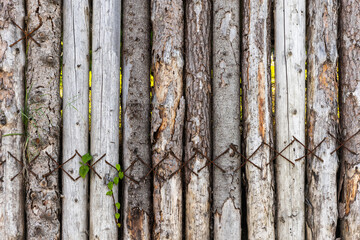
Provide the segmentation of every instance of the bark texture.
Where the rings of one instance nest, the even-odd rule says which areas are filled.
[[[185,112],[185,101],[183,97],[183,69],[184,63],[182,54],[183,48],[184,25],[183,18],[184,13],[182,0],[176,0],[172,1],[164,0],[152,0],[152,17],[151,15],[153,30],[153,52],[152,69],[154,77],[154,84],[153,103],[151,129],[152,153],[152,158],[153,166],[156,166],[162,160],[161,164],[155,169],[154,178],[153,207],[155,216],[153,239],[168,239],[177,240],[182,239],[182,184],[180,172],[170,178],[171,174],[175,172],[180,167],[182,156],[182,146],[183,124]],[[172,156],[171,151],[176,157]]]
[[[213,87],[213,159],[217,157],[229,148],[230,143],[236,145],[238,151],[240,151],[240,48],[240,0],[215,0],[213,3],[213,25],[213,68],[214,74]],[[219,168],[213,166],[213,192],[214,230],[214,240],[229,240],[241,238],[241,170],[235,171],[240,165],[240,157],[231,152],[229,152],[217,159],[215,163],[222,167],[226,172],[223,173]]]
[[[277,202],[277,215],[276,219],[277,235],[278,239],[305,239],[305,160],[295,161],[297,159],[305,155],[305,148],[300,144],[295,142],[283,151],[283,149],[292,141],[294,137],[305,144],[305,61],[306,57],[305,52],[305,1],[291,0],[275,0],[275,51],[276,105],[275,109],[276,127],[276,147],[278,152],[282,151],[282,155],[294,163],[293,165],[281,156],[277,157],[276,164]]]
[[[80,158],[77,156],[69,162],[65,163],[69,159],[74,155],[76,150],[81,154],[88,153],[89,117],[89,54],[90,12],[88,1],[77,1],[65,0],[63,3],[64,28],[63,35],[63,64],[62,68],[63,74],[63,155],[64,169],[75,179],[79,176]],[[64,173],[62,176],[62,192],[64,196],[62,199],[62,239],[76,239],[83,240],[87,239],[88,219],[87,211],[88,207],[88,178],[84,179],[80,178],[75,182],[68,176]]]
[[[337,152],[331,153],[337,146],[337,141],[327,134],[329,133],[336,137],[338,130],[337,103],[337,60],[338,56],[337,51],[337,1],[326,1],[316,0],[314,1],[309,1],[308,10],[308,28],[307,32],[308,40],[308,59],[307,64],[308,68],[307,97],[308,102],[307,109],[307,122],[308,126],[307,143],[307,147],[311,150],[316,149],[313,154],[308,151],[307,164],[307,182],[306,197],[308,204],[306,204],[306,233],[307,239],[335,239],[338,215],[337,198],[337,179],[338,159]],[[320,161],[319,156],[324,162]],[[326,139],[321,143],[324,138]]]
[[[340,0],[340,63],[339,67],[340,73],[340,122],[342,129],[343,140],[346,140],[359,130],[360,122],[360,83],[359,85],[360,76],[360,2],[355,0]],[[341,220],[341,236],[344,240],[360,238],[360,216],[359,212],[360,206],[360,161],[358,156],[359,150],[360,135],[356,134],[345,146],[356,153],[355,155],[342,147],[341,159],[342,169],[340,173],[342,191],[339,211]]]
[[[243,102],[244,136],[246,148],[246,158],[252,156],[250,160],[262,170],[257,168],[249,162],[246,165],[246,171],[247,187],[246,191],[247,201],[247,217],[248,239],[275,239],[275,235],[274,182],[273,168],[272,164],[268,164],[273,156],[271,148],[261,144],[264,142],[273,145],[271,90],[270,58],[271,54],[271,44],[270,40],[271,30],[271,1],[258,1],[245,0],[244,5],[243,24],[244,28],[243,35],[243,67],[242,72],[244,101]],[[257,152],[253,155],[259,146],[261,146]]]
[[[130,167],[126,174],[140,183],[136,183],[128,178],[124,178],[124,205],[123,209],[124,219],[123,225],[124,229],[124,239],[141,240],[151,239],[151,229],[152,211],[151,204],[152,200],[151,183],[151,178],[150,176],[140,181],[150,170],[147,166],[140,162],[139,158],[151,167],[150,142],[150,80],[149,82],[150,72],[151,55],[150,48],[150,2],[147,0],[124,0],[123,23],[123,78],[122,86],[123,116],[123,169]]]
[[[27,239],[60,239],[60,222],[59,218],[60,208],[59,180],[57,171],[48,176],[43,176],[58,166],[47,156],[46,152],[57,162],[59,162],[60,132],[61,116],[60,112],[61,106],[60,92],[59,90],[60,68],[61,10],[61,1],[27,0],[28,20],[28,29],[33,30],[42,23],[41,27],[33,34],[34,38],[40,43],[40,46],[36,45],[34,41],[29,40],[28,45],[28,56],[26,74],[26,84],[28,95],[28,117],[27,161],[28,167],[37,175],[35,176],[27,170],[26,199],[27,229]]]
[[[90,232],[89,236],[90,240],[107,239],[116,239],[118,236],[118,228],[115,221],[115,215],[113,201],[112,197],[105,194],[108,192],[107,184],[117,176],[117,171],[107,164],[105,160],[115,166],[119,161],[119,125],[120,91],[120,39],[121,19],[119,15],[121,11],[120,1],[106,0],[94,0],[93,5],[92,38],[92,75],[91,130],[91,143],[90,150],[91,154],[94,158],[93,163],[106,153],[106,157],[94,166],[95,171],[100,175],[101,179],[93,172],[91,172],[90,181]],[[118,199],[118,187],[115,185],[113,191],[116,202]]]
[[[185,70],[186,88],[186,103],[187,107],[185,128],[186,126],[185,157],[185,162],[195,156],[188,164],[189,168],[193,171],[186,169],[186,218],[185,222],[186,230],[186,239],[192,239],[197,240],[204,239],[210,239],[210,167],[203,168],[207,163],[207,159],[200,154],[211,157],[210,146],[210,96],[211,90],[210,73],[210,62],[211,58],[210,37],[211,1],[207,0],[190,0],[186,2],[186,44],[185,48],[186,62]],[[192,171],[198,174],[197,177]]]
[[[10,134],[24,134],[20,111],[24,109],[24,79],[25,51],[24,44],[20,43],[11,48],[10,45],[17,40],[22,37],[22,32],[10,21],[12,20],[23,28],[23,23],[25,12],[25,7],[23,1],[17,1],[3,0],[0,5],[0,236],[4,239],[24,239],[24,213],[23,176],[21,174],[12,181],[11,179],[21,170],[21,165],[12,158],[8,152],[21,161],[23,157],[24,137],[20,135],[5,135]]]

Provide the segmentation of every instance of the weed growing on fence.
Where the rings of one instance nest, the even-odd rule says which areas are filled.
[[[112,197],[114,203],[115,217],[116,226],[121,227],[121,224],[119,223],[120,213],[118,212],[120,209],[120,203],[115,201],[113,190],[114,184],[117,185],[118,185],[119,181],[123,179],[124,177],[124,173],[121,168],[120,164],[116,164],[116,166],[115,167],[118,172],[118,174],[113,180],[108,183],[108,187],[109,191],[105,194]]]
[[[84,180],[86,176],[89,171],[89,166],[86,164],[94,158],[89,154],[91,153],[87,153],[81,157],[80,165],[81,163],[81,165],[79,169],[79,174]]]

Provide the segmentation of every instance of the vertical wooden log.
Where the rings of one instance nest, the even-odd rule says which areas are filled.
[[[63,42],[63,133],[63,164],[74,155],[76,150],[83,155],[88,152],[89,110],[89,25],[90,11],[88,1],[78,1],[64,0],[63,12],[64,21]],[[64,196],[62,199],[62,239],[87,239],[88,221],[87,215],[88,201],[88,178],[84,179],[80,179],[75,182],[64,173],[62,176],[62,192]],[[74,159],[66,163],[63,168],[71,175],[75,178],[79,175],[80,160],[77,155]]]
[[[340,23],[340,62],[339,66],[340,76],[340,122],[342,129],[343,139],[345,140],[351,137],[354,133],[358,131],[360,127],[360,86],[359,82],[360,78],[360,9],[360,2],[355,0],[340,0],[340,15],[339,19]],[[341,164],[340,181],[342,188],[341,201],[339,214],[341,219],[341,236],[343,240],[360,239],[360,216],[359,212],[360,206],[360,162],[358,154],[360,153],[359,147],[360,135],[358,133],[344,145],[357,154],[352,153],[346,149],[342,148],[341,159]]]
[[[306,204],[306,233],[307,239],[335,239],[338,213],[337,200],[337,180],[338,158],[336,153],[330,154],[337,146],[336,140],[327,134],[329,133],[337,137],[338,124],[337,109],[337,27],[337,1],[326,1],[317,0],[313,1],[309,1],[308,10],[308,27],[307,31],[308,47],[307,51],[308,57],[307,64],[308,68],[307,101],[307,125],[308,123],[307,147],[311,150],[316,149],[313,154],[308,151],[307,164],[307,194],[306,198],[309,204]],[[321,141],[326,138],[322,144]],[[323,159],[323,162],[319,158]]]
[[[28,95],[28,99],[27,104],[28,110],[26,118],[28,119],[27,159],[27,163],[32,172],[27,171],[26,202],[27,226],[27,239],[60,239],[60,200],[58,172],[56,171],[48,176],[44,176],[58,166],[53,162],[49,156],[59,164],[61,113],[60,115],[61,103],[59,87],[60,71],[60,54],[61,28],[62,24],[61,19],[61,1],[27,0],[28,22],[28,29],[31,31],[39,26],[41,27],[31,35],[40,43],[40,47],[33,41],[29,39],[28,46],[28,54],[26,74],[26,84]]]
[[[180,166],[182,162],[176,161],[182,159],[182,146],[183,124],[185,112],[185,101],[183,97],[183,67],[184,63],[182,54],[183,48],[184,26],[183,17],[184,13],[182,0],[176,0],[172,1],[164,0],[151,0],[152,10],[153,42],[153,56],[152,69],[154,77],[155,88],[153,98],[153,104],[151,128],[152,154],[153,166],[156,166],[162,160],[161,164],[155,169],[154,180],[153,207],[155,217],[153,239],[168,239],[177,240],[182,239],[183,234],[182,231],[182,184],[180,172],[170,177]],[[176,158],[170,154],[172,151]]]
[[[150,64],[151,60],[150,51],[150,2],[147,0],[124,0],[123,23],[123,51],[122,55],[123,61],[122,96],[123,106],[122,110],[123,118],[123,169],[130,167],[126,174],[132,178],[138,180],[147,174],[150,169],[139,161],[139,158],[151,167],[150,140],[150,80]],[[152,218],[151,199],[152,195],[151,188],[151,180],[150,175],[138,184],[127,178],[124,179],[124,202],[123,207],[124,221],[123,225],[124,229],[124,239],[141,240],[151,240],[151,222]],[[138,161],[133,165],[134,161]]]
[[[202,240],[200,239],[210,239],[210,167],[203,168],[207,163],[207,159],[199,154],[198,151],[210,158],[211,157],[210,146],[210,103],[211,83],[210,78],[211,74],[210,69],[211,54],[210,39],[211,1],[207,0],[190,0],[186,2],[186,43],[185,48],[186,64],[185,68],[186,90],[186,103],[187,107],[186,120],[185,161],[189,160],[195,153],[195,157],[188,164],[191,170],[186,169],[186,218],[185,222],[186,232],[186,239]],[[194,175],[193,171],[199,175]]]
[[[95,171],[103,178],[101,180],[92,170],[90,180],[90,239],[116,239],[118,236],[118,229],[116,225],[113,201],[111,197],[106,195],[108,190],[107,185],[117,175],[117,171],[113,169],[104,162],[106,160],[115,166],[119,161],[119,115],[120,93],[120,40],[121,8],[120,1],[108,0],[94,0],[93,5],[92,42],[92,93],[91,120],[91,154],[94,158],[93,163],[104,154],[106,154],[105,159],[101,161],[94,166]],[[117,202],[118,197],[118,188],[114,187],[113,193]]]
[[[215,0],[213,3],[214,24],[213,33],[213,69],[214,73],[213,86],[213,159],[221,154],[233,143],[240,151],[240,43],[240,0]],[[240,165],[240,161],[239,157],[230,153],[226,153],[215,162],[227,172],[223,172],[218,168],[213,166],[213,192],[214,230],[214,239],[219,240],[241,239],[241,178],[240,170],[234,172]]]
[[[17,158],[22,162],[24,143],[24,138],[21,134],[25,135],[21,116],[21,112],[24,107],[24,79],[25,51],[24,44],[20,43],[12,47],[9,46],[22,37],[22,31],[11,22],[11,19],[23,28],[23,17],[25,13],[24,1],[14,1],[6,0],[1,2],[0,13],[0,236],[4,239],[24,239],[24,213],[23,176],[21,174],[12,181],[11,179],[21,170],[21,165],[12,158],[8,152]]]
[[[278,152],[282,151],[292,140],[294,136],[303,143],[305,143],[305,36],[305,1],[291,0],[275,0],[275,50],[276,106],[275,110],[276,126],[276,147]],[[276,219],[277,227],[277,237],[280,239],[305,239],[305,200],[304,196],[305,188],[305,160],[296,161],[294,160],[305,155],[305,149],[300,143],[295,142],[283,151],[282,155],[294,163],[294,165],[289,162],[281,156],[277,157],[276,164],[277,202],[277,215]]]
[[[275,235],[274,182],[273,169],[272,164],[268,164],[272,157],[272,150],[265,145],[262,145],[263,141],[273,146],[273,137],[271,91],[271,78],[270,67],[271,45],[270,39],[271,31],[271,1],[258,1],[245,0],[244,5],[243,24],[244,28],[243,35],[243,67],[242,72],[244,101],[243,102],[244,136],[246,148],[246,158],[252,156],[250,160],[262,169],[260,169],[248,162],[246,166],[247,192],[246,191],[247,203],[247,217],[248,239],[275,239]],[[257,149],[257,153],[253,154]]]

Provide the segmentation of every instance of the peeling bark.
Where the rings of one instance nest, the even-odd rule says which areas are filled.
[[[10,45],[23,36],[20,30],[10,21],[12,20],[22,27],[25,13],[25,7],[23,1],[15,1],[5,0],[1,2],[0,11],[0,235],[2,239],[25,239],[24,226],[24,197],[23,176],[21,174],[12,181],[11,179],[21,170],[20,164],[15,161],[8,153],[9,152],[21,161],[23,160],[24,137],[19,135],[7,136],[5,134],[23,134],[24,132],[20,111],[24,109],[24,77],[25,55],[25,49],[23,44],[19,44],[11,48]]]
[[[121,11],[121,2],[110,0],[94,0],[93,5],[92,38],[92,86],[91,125],[91,136],[90,151],[95,161],[105,154],[105,158],[93,167],[102,178],[101,180],[93,171],[90,176],[90,227],[89,240],[116,239],[118,236],[118,228],[115,221],[115,213],[112,197],[105,195],[108,191],[107,183],[116,177],[118,172],[106,163],[105,159],[114,166],[119,163],[119,125],[120,91],[120,40],[121,20],[119,14]],[[114,186],[113,193],[116,202],[118,200],[118,187]]]
[[[32,40],[29,40],[27,65],[26,74],[26,84],[28,95],[28,116],[27,163],[32,170],[37,176],[34,176],[31,172],[27,172],[26,196],[27,230],[27,239],[60,239],[60,222],[59,218],[60,208],[60,198],[58,173],[56,172],[46,177],[43,176],[58,166],[45,154],[48,153],[55,161],[59,162],[60,132],[61,116],[60,111],[61,107],[61,103],[59,87],[60,69],[60,50],[61,28],[61,1],[27,0],[28,20],[29,29],[34,29],[42,22],[42,26],[33,34],[34,38],[42,45],[40,46],[36,45]]]
[[[138,160],[140,159],[151,166],[150,143],[150,80],[149,82],[151,57],[150,46],[150,2],[147,0],[124,0],[123,23],[123,81],[122,85],[123,117],[123,157],[124,169],[130,167],[126,174],[137,181],[147,174],[150,169]],[[124,179],[124,200],[123,209],[124,219],[123,221],[124,233],[123,239],[142,240],[151,239],[151,223],[152,215],[151,200],[152,196],[151,187],[151,178],[150,176],[137,184],[127,178]],[[131,164],[137,161],[134,165]]]
[[[63,150],[63,164],[74,155],[76,150],[81,154],[88,153],[89,105],[89,52],[90,14],[88,1],[77,1],[65,0],[63,8],[64,15],[63,49],[64,49],[62,70],[63,74]],[[83,240],[87,239],[88,223],[88,216],[87,212],[88,206],[88,178],[84,179],[80,179],[75,182],[64,173],[62,176],[62,192],[64,196],[62,199],[62,239],[74,239]],[[64,171],[66,171],[75,178],[79,175],[80,160],[77,156],[72,160],[63,165]]]
[[[308,204],[306,206],[306,233],[307,239],[336,239],[336,233],[338,213],[337,202],[337,180],[338,158],[337,153],[330,154],[337,146],[336,140],[328,135],[330,132],[333,136],[337,136],[338,129],[337,106],[337,60],[338,56],[337,51],[337,1],[326,1],[316,0],[309,2],[308,9],[308,28],[307,32],[308,40],[308,62],[307,60],[308,71],[307,100],[308,100],[307,111],[307,122],[308,126],[307,147],[311,150],[316,149],[313,154],[308,152],[307,163],[307,179],[306,200]],[[316,146],[325,138],[324,142],[316,148]],[[321,162],[316,156],[320,157],[325,162]]]
[[[279,153],[291,142],[294,137],[305,144],[305,63],[306,57],[305,52],[305,0],[300,1],[296,0],[275,0],[275,52],[276,104],[275,109],[276,131],[276,149]],[[294,163],[294,165],[290,163],[280,156],[276,159],[277,211],[276,221],[277,231],[277,237],[280,239],[295,240],[305,239],[305,160],[295,161],[297,159],[305,155],[305,149],[301,144],[294,142],[281,154]]]
[[[167,239],[178,240],[182,239],[182,186],[181,175],[177,173],[169,179],[170,175],[179,169],[181,163],[174,157],[168,154],[172,151],[178,159],[182,159],[182,146],[183,124],[185,112],[185,102],[183,96],[183,67],[184,63],[182,54],[183,48],[184,25],[183,20],[183,1],[179,0],[170,1],[166,0],[152,0],[152,13],[153,37],[153,57],[152,68],[154,75],[154,80],[155,84],[154,88],[152,118],[151,126],[152,158],[153,166],[159,163],[165,157],[167,158],[155,169],[154,180],[153,205],[155,217],[153,239]]]
[[[360,123],[360,83],[360,24],[360,2],[355,0],[341,0],[340,3],[340,61],[339,67],[340,75],[340,122],[342,129],[342,136],[345,141],[351,136],[359,129]],[[360,193],[359,189],[360,181],[360,161],[358,156],[342,148],[341,155],[341,167],[340,186],[342,189],[339,213],[341,220],[340,230],[342,239],[346,240],[351,239],[360,239],[360,216],[359,212],[360,206]],[[345,146],[359,154],[359,149],[360,135],[356,134]]]
[[[213,39],[213,72],[214,70],[213,89],[213,159],[221,154],[228,148],[230,144],[235,144],[240,151],[240,43],[240,0],[215,0],[213,14],[214,18]],[[214,236],[214,240],[229,240],[241,238],[241,191],[240,187],[241,183],[240,171],[234,172],[240,165],[240,161],[239,156],[227,153],[215,162],[227,172],[223,173],[218,167],[213,167],[213,190]]]
[[[272,119],[270,59],[271,51],[271,44],[270,40],[271,30],[271,1],[256,1],[244,0],[244,6],[243,23],[244,27],[243,36],[243,67],[242,71],[243,87],[243,100],[244,136],[246,148],[246,157],[250,157],[263,142],[273,145],[273,132]],[[275,235],[274,182],[274,174],[272,164],[268,164],[272,157],[272,150],[264,145],[252,156],[251,161],[262,169],[261,170],[248,162],[246,166],[247,192],[247,217],[248,239],[275,239]]]
[[[207,0],[191,0],[186,2],[186,45],[185,49],[186,63],[185,69],[186,89],[186,101],[187,109],[185,129],[186,129],[185,152],[185,161],[189,160],[196,153],[195,157],[190,161],[188,165],[191,170],[198,174],[197,176],[186,168],[186,218],[185,222],[186,232],[186,239],[192,239],[197,240],[206,239],[210,239],[210,167],[207,167],[198,172],[201,168],[207,164],[207,159],[196,152],[198,151],[210,158],[211,157],[210,146],[210,96],[211,90],[210,73],[210,59],[211,55],[210,42],[210,37],[211,1]]]

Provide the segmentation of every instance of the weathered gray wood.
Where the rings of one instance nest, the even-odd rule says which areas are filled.
[[[105,163],[106,160],[115,166],[119,161],[119,119],[120,89],[120,42],[121,6],[120,1],[106,0],[94,0],[93,5],[92,38],[92,76],[91,129],[91,154],[94,158],[93,163],[104,154],[106,154],[105,158],[94,166],[95,170],[103,178],[101,179],[91,171],[90,184],[90,240],[97,239],[116,239],[118,235],[118,229],[116,225],[113,201],[111,197],[106,195],[108,190],[107,183],[113,180],[118,172]],[[116,185],[113,190],[116,202],[118,198],[118,188]]]
[[[340,122],[342,129],[343,140],[346,140],[359,130],[360,122],[360,108],[359,104],[360,98],[360,83],[359,85],[360,76],[360,2],[355,0],[340,0],[340,13],[339,17],[340,27],[340,59],[339,63],[340,83]],[[342,188],[339,212],[341,223],[340,229],[342,239],[347,240],[360,238],[360,216],[359,212],[360,206],[360,162],[358,153],[360,153],[359,149],[360,135],[356,134],[345,146],[357,153],[356,155],[343,148],[341,154],[340,188]]]
[[[227,149],[230,144],[235,144],[240,151],[240,43],[240,0],[215,0],[213,3],[213,65],[214,77],[213,84],[213,158],[217,157]],[[213,167],[213,192],[214,230],[214,239],[219,240],[241,239],[241,177],[240,171],[234,172],[240,165],[240,157],[227,153],[216,161],[227,173],[223,173],[218,167]]]
[[[151,166],[150,140],[150,65],[151,61],[150,42],[150,1],[146,0],[123,0],[124,9],[123,14],[123,50],[122,54],[123,64],[122,92],[123,138],[123,168],[126,169],[135,161],[140,159]],[[147,240],[151,239],[152,202],[151,181],[150,175],[138,184],[127,178],[124,179],[123,209],[122,210],[124,218],[123,222],[124,234],[123,239],[142,240]],[[125,173],[134,179],[139,180],[148,173],[150,169],[145,165],[138,161]]]
[[[283,150],[292,140],[294,136],[303,143],[305,143],[305,36],[305,1],[291,0],[275,0],[275,55],[276,101],[275,115],[276,127],[276,147],[279,152]],[[305,153],[304,147],[295,142],[281,154],[295,163],[293,165],[279,155],[276,161],[277,206],[276,227],[277,225],[277,237],[280,239],[305,239],[305,233],[305,160],[295,161],[295,159],[302,157]]]
[[[337,201],[337,180],[338,158],[336,153],[330,154],[337,146],[336,140],[328,135],[329,133],[336,137],[338,128],[337,105],[337,60],[338,56],[337,51],[337,1],[326,1],[316,0],[308,2],[308,23],[307,36],[308,43],[307,56],[308,75],[307,84],[307,132],[307,147],[311,150],[315,148],[314,155],[308,152],[307,163],[307,189],[306,198],[309,204],[306,205],[306,233],[307,239],[336,239],[336,233],[338,212]],[[316,148],[316,147],[326,136],[326,140]],[[325,162],[321,162],[316,156],[320,157]]]
[[[23,157],[24,141],[24,136],[19,135],[5,136],[8,134],[24,134],[20,111],[24,109],[24,79],[25,51],[24,44],[20,43],[11,48],[10,45],[23,36],[21,30],[14,25],[11,20],[17,23],[20,27],[24,28],[24,23],[25,7],[23,1],[15,1],[5,0],[1,2],[0,13],[0,235],[2,239],[24,239],[25,235],[24,230],[24,197],[23,176],[21,174],[12,181],[11,180],[21,169],[21,165],[14,160],[9,154],[9,152],[21,161]]]
[[[89,36],[90,11],[88,1],[78,1],[64,0],[63,5],[63,64],[62,68],[63,74],[63,140],[62,158],[64,163],[75,154],[76,149],[81,154],[88,153],[89,117]],[[75,182],[64,173],[62,176],[62,193],[64,196],[62,199],[62,239],[87,239],[88,223],[88,216],[87,212],[88,206],[88,178],[84,179],[80,179]],[[66,163],[63,168],[71,175],[75,178],[79,176],[80,160],[77,155],[74,159]]]
[[[61,19],[61,1],[27,0],[28,22],[29,30],[35,29],[42,22],[41,27],[32,35],[42,46],[36,45],[34,41],[29,40],[28,44],[28,54],[26,74],[26,84],[28,95],[28,111],[27,115],[28,121],[27,164],[37,176],[27,171],[26,197],[27,231],[27,239],[60,239],[60,200],[58,172],[54,172],[49,176],[45,177],[43,176],[58,166],[47,156],[46,152],[57,162],[59,162],[60,132],[61,117],[60,110],[61,106],[60,101],[59,81],[60,77],[60,61]]]
[[[210,95],[211,91],[210,72],[211,51],[210,42],[211,1],[207,0],[190,0],[186,2],[186,43],[185,48],[186,64],[185,69],[186,91],[186,102],[187,108],[185,128],[185,161],[196,155],[188,164],[191,170],[186,169],[186,193],[185,197],[186,205],[185,235],[187,239],[201,240],[210,239],[210,167],[203,168],[207,163],[207,159],[199,154],[197,150],[206,156],[211,157],[210,144]],[[199,175],[194,175],[193,171]]]
[[[251,161],[262,169],[260,169],[248,162],[246,166],[247,192],[246,191],[247,203],[247,219],[248,239],[275,239],[275,211],[274,207],[275,201],[273,164],[268,164],[273,156],[271,149],[265,145],[261,145],[263,141],[273,146],[273,131],[271,93],[271,80],[270,67],[271,45],[270,39],[271,31],[271,1],[258,1],[244,0],[243,39],[242,69],[243,97],[243,109],[245,149],[246,157],[252,156]],[[253,156],[252,154],[258,149],[258,150]]]
[[[155,170],[153,199],[154,219],[153,239],[167,239],[178,240],[182,239],[182,215],[182,184],[180,172],[176,174],[169,179],[170,175],[179,168],[181,163],[177,161],[175,157],[170,155],[171,150],[178,159],[182,159],[182,146],[183,124],[185,112],[185,101],[183,97],[183,67],[184,63],[182,54],[183,48],[184,26],[183,17],[184,13],[183,6],[184,2],[181,0],[170,1],[166,0],[151,0],[152,9],[153,43],[153,60],[152,64],[154,79],[153,107],[152,112],[151,132],[152,150],[152,161],[154,166],[167,157]]]

